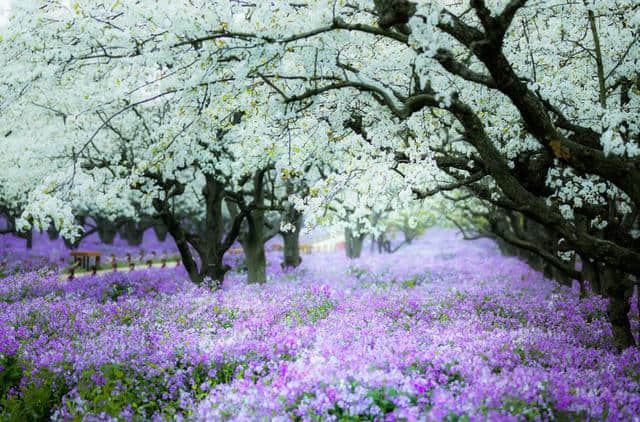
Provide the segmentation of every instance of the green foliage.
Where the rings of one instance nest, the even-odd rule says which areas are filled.
[[[40,369],[37,374],[32,375],[27,383],[17,390],[16,394],[3,394],[1,405],[0,420],[5,421],[48,421],[54,412],[61,405],[63,397],[69,390],[63,377],[46,369]],[[22,374],[22,370],[17,371],[15,367],[10,371],[11,375],[9,381],[9,386],[17,388],[16,377],[18,373]],[[3,386],[5,380],[3,375]],[[16,362],[11,365],[17,365]]]
[[[539,419],[545,414],[545,410],[540,404],[536,403],[530,403],[526,401],[519,398],[511,397],[503,400],[503,405],[502,409],[514,415],[520,415],[524,416],[528,420],[534,420]]]
[[[165,374],[152,375],[142,374],[122,364],[106,364],[96,368],[90,368],[85,370],[78,385],[78,392],[81,398],[88,404],[88,408],[78,409],[78,413],[85,412],[96,414],[105,413],[116,418],[128,405],[132,408],[138,418],[145,419],[151,418],[155,414],[161,414],[169,418],[179,412],[187,412],[191,409],[183,409],[178,396],[170,392],[170,387],[167,381],[172,376]],[[181,364],[176,365],[175,370],[185,370],[191,374],[185,387],[191,390],[197,399],[202,399],[208,394],[208,389],[219,384],[230,383],[238,374],[243,375],[244,369],[239,362],[232,361],[218,363],[212,367],[204,364],[199,364],[190,368]],[[162,400],[163,396],[172,397],[172,400]],[[149,366],[156,367],[150,362]]]
[[[50,326],[50,322],[49,318],[42,314],[39,309],[31,309],[28,313],[26,319],[21,324],[32,329],[36,327],[40,330],[48,335],[55,335],[54,330],[52,330]]]
[[[109,299],[115,302],[121,296],[127,293],[128,287],[119,283],[115,283],[109,287],[111,288],[105,292],[102,302],[106,302],[108,298]]]
[[[100,413],[104,412],[112,416],[117,416],[129,404],[139,413],[151,415],[158,409],[158,404],[143,390],[155,391],[162,381],[160,377],[137,378],[134,373],[121,364],[104,364],[99,369],[91,368],[85,370],[78,384],[78,392],[81,398],[88,403],[88,410],[93,413]],[[96,382],[96,378],[103,378],[103,382]]]
[[[450,413],[444,417],[443,421],[446,422],[469,422],[470,418],[467,414],[463,414],[459,415],[454,413]]]
[[[238,362],[234,361],[228,361],[226,362],[222,362],[217,365],[215,377],[209,379],[213,385],[224,384],[229,383],[235,378],[236,374],[244,376],[246,366],[242,365]],[[202,381],[206,380],[203,377]]]
[[[216,316],[216,323],[223,328],[232,328],[235,320],[239,317],[239,313],[237,309],[231,308],[221,308],[217,306],[214,306],[213,311]]]
[[[459,291],[458,290],[455,294],[455,297],[458,302],[462,302],[467,299],[467,294]]]
[[[528,402],[520,398],[512,397],[508,397],[502,400],[503,406],[499,409],[514,415],[522,416],[526,421],[547,420],[552,420],[564,422],[574,422],[585,420],[587,416],[586,411],[576,412],[565,410],[560,410],[555,407],[553,403],[539,402]]]
[[[441,370],[447,377],[446,386],[447,388],[454,384],[459,384],[464,383],[464,379],[462,374],[457,370],[453,368],[460,363],[457,361],[453,361],[444,365]]]
[[[515,321],[522,325],[526,325],[528,322],[526,315],[521,310],[509,308],[497,303],[493,303],[493,299],[490,295],[485,295],[480,303],[476,304],[474,308],[477,315],[481,317],[486,314],[492,314],[498,317],[510,320]],[[501,327],[505,325],[497,321],[493,324]]]
[[[315,323],[320,320],[327,318],[327,317],[332,308],[333,310],[334,304],[329,300],[325,298],[322,302],[314,306],[308,306],[301,309],[293,309],[286,314],[284,318],[288,325],[311,323]]]
[[[418,277],[419,276],[415,275],[413,277],[402,282],[402,287],[406,289],[410,289],[416,287],[414,286],[418,285]]]
[[[418,403],[418,397],[409,393],[398,391],[394,388],[378,387],[379,388],[367,389],[366,396],[372,399],[372,407],[357,414],[353,414],[347,409],[342,407],[336,402],[333,408],[328,410],[328,414],[334,417],[334,419],[343,422],[370,421],[381,420],[381,415],[387,415],[393,412],[397,407],[393,399],[405,395],[414,406]],[[298,415],[296,411],[305,400],[316,398],[316,392],[304,392],[296,398],[294,402],[286,406],[289,416],[296,421],[302,421],[303,417]],[[316,414],[306,414],[304,420],[321,421],[326,420],[323,416]],[[354,392],[360,383],[351,379],[350,384],[351,391]],[[286,400],[283,395],[280,400]],[[325,387],[324,383],[321,387]]]
[[[392,388],[387,391],[385,388],[380,387],[376,389],[369,391],[368,396],[373,399],[374,404],[378,406],[383,414],[387,414],[395,410],[396,406],[394,402],[390,400],[390,398],[397,397],[399,392]]]
[[[538,349],[532,348],[525,350],[521,347],[517,347],[513,349],[514,354],[518,355],[524,364],[529,364],[533,362],[537,362],[545,357],[544,353]]]
[[[356,277],[357,279],[361,279],[369,273],[369,271],[367,268],[355,266],[356,265],[351,265],[347,270],[347,274]]]
[[[16,294],[10,291],[3,295],[0,295],[0,302],[5,302],[9,304],[20,302],[24,300],[29,297],[32,291],[32,286],[28,285],[23,285],[20,289],[20,291]],[[0,274],[0,279],[4,278]]]
[[[595,321],[604,320],[608,319],[606,313],[598,309],[596,309],[586,313],[585,318],[585,319],[587,323],[591,323]]]
[[[195,399],[203,399],[212,387],[219,384],[229,383],[236,378],[244,378],[247,365],[236,361],[226,361],[211,365],[198,364],[194,367],[178,363],[175,368],[169,369],[170,373],[161,372],[155,375],[140,372],[124,364],[112,363],[85,369],[77,382],[77,393],[84,403],[80,409],[73,400],[65,401],[64,397],[70,390],[62,376],[43,368],[34,374],[23,371],[20,360],[12,356],[2,360],[3,370],[0,374],[0,391],[2,395],[0,403],[0,421],[42,421],[49,420],[54,411],[64,404],[73,416],[80,418],[86,413],[97,414],[103,413],[113,417],[118,417],[124,409],[130,406],[134,413],[134,420],[146,420],[157,414],[170,419],[179,412],[188,414],[191,409],[184,409],[177,394],[170,391],[170,383],[174,371],[181,370],[190,374],[184,388],[192,391]],[[29,378],[20,388],[20,382],[24,375]],[[157,368],[154,364],[149,363],[150,368]]]
[[[14,354],[10,356],[7,356],[0,359],[0,367],[2,367],[2,371],[0,373],[0,398],[4,398],[10,389],[18,386],[23,374],[23,370],[18,359]]]
[[[451,318],[450,317],[447,313],[443,312],[438,316],[438,321],[442,322],[446,322],[450,321]]]

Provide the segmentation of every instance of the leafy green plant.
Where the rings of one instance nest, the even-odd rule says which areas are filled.
[[[418,286],[418,276],[416,275],[415,274],[412,278],[405,280],[402,283],[402,287],[406,289],[414,288],[417,284]]]
[[[23,374],[23,370],[18,359],[14,354],[9,356],[6,356],[0,359],[0,367],[3,369],[0,372],[0,398],[4,398],[10,389],[18,386]]]
[[[31,376],[28,382],[18,389],[15,394],[8,393],[2,400],[2,410],[0,414],[0,420],[5,421],[48,421],[56,409],[60,407],[63,397],[69,390],[63,377],[46,369],[40,369],[36,374]],[[11,382],[15,382],[15,377],[17,373],[13,368]]]

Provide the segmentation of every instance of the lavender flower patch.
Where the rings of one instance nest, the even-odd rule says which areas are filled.
[[[358,260],[348,260],[339,253],[305,254],[302,267],[286,274],[279,269],[278,256],[271,254],[269,281],[263,285],[247,285],[241,272],[231,272],[221,290],[214,292],[193,286],[179,269],[157,269],[79,278],[67,283],[52,275],[25,274],[3,279],[0,285],[1,418],[71,420],[430,420],[631,420],[640,414],[640,354],[635,348],[616,355],[605,313],[606,301],[598,297],[580,299],[577,291],[549,281],[517,259],[501,256],[491,241],[463,242],[451,231],[431,230],[420,240],[392,255],[365,254]],[[447,244],[447,256],[443,256],[442,245]]]

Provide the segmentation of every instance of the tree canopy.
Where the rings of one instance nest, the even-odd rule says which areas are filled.
[[[579,1],[549,0],[382,1],[334,0],[247,2],[236,0],[99,1],[25,0],[14,5],[0,45],[3,74],[0,78],[0,126],[19,157],[2,157],[7,166],[1,200],[22,213],[24,226],[55,224],[64,234],[73,235],[74,215],[87,209],[106,217],[154,215],[165,221],[196,281],[224,276],[222,256],[236,239],[263,244],[277,225],[289,228],[298,223],[281,217],[293,204],[309,224],[342,221],[349,229],[374,231],[382,211],[400,211],[425,198],[455,204],[455,223],[480,235],[494,236],[549,263],[567,277],[590,281],[594,290],[612,299],[608,311],[622,347],[631,343],[626,314],[628,292],[640,271],[640,125],[640,5],[634,0]],[[184,215],[196,215],[207,224],[203,234],[184,226]],[[50,157],[46,168],[20,169],[37,155]],[[198,252],[199,264],[189,256],[192,248]],[[23,187],[17,195],[10,186]]]

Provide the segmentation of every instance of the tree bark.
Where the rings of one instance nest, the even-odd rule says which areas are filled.
[[[53,241],[58,239],[59,237],[59,232],[52,226],[51,226],[47,229],[47,233],[49,240]]]
[[[181,257],[181,260],[190,279],[194,284],[200,285],[203,283],[203,279],[198,270],[197,265],[194,259],[188,244],[184,237],[179,234],[172,234]]]
[[[364,234],[354,235],[350,228],[345,228],[345,249],[347,257],[351,259],[358,258],[361,254],[365,236]]]
[[[595,262],[591,262],[588,257],[581,255],[582,268],[582,272],[585,279],[589,281],[589,284],[593,293],[597,295],[602,295],[602,289],[600,283],[599,271]]]
[[[131,222],[124,224],[120,232],[121,237],[124,238],[129,246],[139,246],[142,242],[145,229],[134,222]]]
[[[194,284],[201,285],[203,280],[198,270],[197,265],[194,259],[187,239],[187,235],[175,217],[170,211],[167,201],[163,202],[156,200],[153,205],[157,210],[161,218],[167,227],[168,231],[174,239],[180,255],[181,260],[190,279]]]
[[[418,236],[418,232],[417,228],[411,228],[409,222],[409,218],[404,216],[402,225],[401,230],[403,233],[405,239],[405,243],[409,245],[413,242],[414,239]]]
[[[609,300],[607,308],[607,315],[612,327],[614,345],[620,351],[636,345],[632,334],[628,314],[630,310],[630,298],[632,290],[632,286],[628,281],[623,278],[623,274],[611,266],[603,266],[600,273],[600,277],[603,293]]]
[[[200,275],[203,281],[209,278],[218,286],[222,284],[225,274],[229,268],[225,266],[222,262],[225,250],[222,244],[224,236],[224,222],[222,208],[224,198],[225,188],[224,184],[216,179],[213,175],[205,175],[205,185],[202,192],[205,199],[205,211],[204,232],[202,233],[200,245],[198,245],[201,259]]]
[[[379,254],[380,253],[392,253],[390,241],[387,238],[385,233],[382,233],[377,237],[376,242]]]
[[[291,232],[285,232],[281,233],[283,241],[283,259],[282,268],[295,268],[300,265],[302,260],[299,247],[300,225],[296,223],[296,229]]]
[[[224,221],[221,207],[225,197],[225,185],[212,175],[205,175],[205,184],[202,190],[205,204],[205,212],[204,227],[200,234],[187,232],[184,226],[173,213],[167,200],[162,201],[158,200],[154,201],[154,207],[176,244],[186,271],[193,283],[200,285],[206,281],[212,284],[208,287],[219,287],[222,282],[226,273],[231,268],[223,263],[223,256],[237,238],[242,222],[246,216],[243,212],[235,216],[231,227],[225,236],[224,229]],[[198,255],[200,259],[200,268],[194,258],[192,248]]]
[[[301,263],[302,259],[300,254],[299,243],[300,233],[302,225],[303,219],[302,213],[296,209],[293,203],[287,200],[285,206],[284,221],[293,225],[294,229],[293,231],[279,232],[283,240],[283,257],[282,268],[297,268]],[[295,193],[295,188],[293,182],[287,181],[285,188],[288,197]]]
[[[26,249],[30,250],[31,249],[33,248],[33,229],[29,229],[25,234],[26,244]]]
[[[248,270],[247,275],[247,283],[266,283],[266,258],[264,244],[261,240],[249,240],[244,242],[243,247]]]
[[[166,239],[168,232],[166,228],[163,224],[159,223],[155,223],[153,227],[155,235],[159,241],[164,242]]]
[[[114,225],[107,221],[96,221],[98,228],[98,234],[101,241],[106,244],[113,244],[113,242],[117,233],[117,229]]]
[[[247,232],[240,239],[245,255],[246,264],[248,269],[247,278],[248,283],[266,283],[266,257],[264,245],[266,240],[265,235],[264,188],[264,171],[260,170],[254,176],[253,202],[256,208],[249,212],[247,219],[248,227]]]

